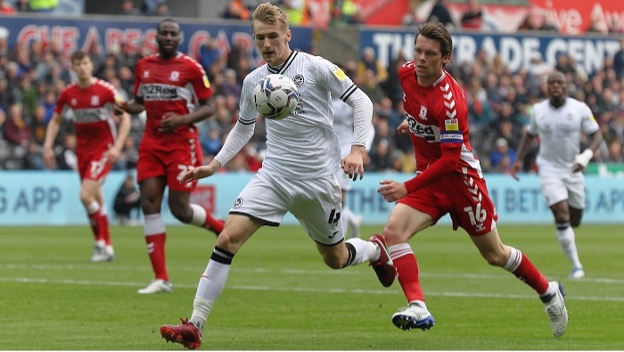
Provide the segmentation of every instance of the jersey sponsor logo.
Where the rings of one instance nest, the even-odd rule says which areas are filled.
[[[170,74],[169,80],[175,82],[179,81],[180,76],[180,72],[178,71],[172,71]]]
[[[176,100],[179,98],[177,89],[178,87],[160,84],[148,84],[143,86],[143,93],[144,100],[148,101],[169,100]]]
[[[420,111],[419,113],[419,117],[424,120],[427,120],[427,111],[428,113],[427,107],[421,105]]]
[[[416,136],[424,139],[429,142],[436,142],[436,135],[439,135],[439,127],[430,125],[425,125],[420,123],[411,115],[406,113],[407,118],[410,131]]]
[[[440,141],[443,142],[463,142],[463,135],[460,133],[441,133],[440,137]]]
[[[458,119],[454,118],[450,119],[446,119],[445,122],[445,130],[448,131],[459,131]]]
[[[339,66],[335,66],[331,68],[333,74],[341,81],[345,80],[347,77],[343,70],[338,67]]]
[[[103,108],[93,108],[91,109],[74,109],[73,111],[75,119],[75,122],[80,123],[86,123],[99,121],[104,119],[104,116],[106,116],[106,110]]]
[[[304,82],[304,77],[300,74],[298,74],[293,77],[293,81],[297,87],[301,87]]]
[[[92,96],[91,99],[91,105],[94,106],[99,106],[100,104],[100,100],[99,96],[95,95],[97,96]]]

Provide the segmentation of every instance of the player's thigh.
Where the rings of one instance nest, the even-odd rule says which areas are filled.
[[[81,184],[80,193],[80,198],[83,200],[87,199],[92,200],[99,198],[101,191],[101,183],[102,182],[87,178],[82,180]]]
[[[279,226],[284,216],[288,211],[292,200],[292,196],[284,180],[277,180],[268,175],[261,169],[242,190],[234,202],[234,204],[230,210],[229,214],[242,214],[262,221],[265,225],[274,226]]]
[[[568,199],[568,190],[561,176],[553,173],[549,173],[547,174],[540,174],[540,183],[542,192],[545,199],[549,207],[555,204]]]
[[[218,235],[216,245],[220,248],[224,249],[232,253],[236,253],[240,248],[264,223],[263,221],[250,217],[246,215],[230,213],[226,219],[225,225],[223,231]]]
[[[289,183],[293,193],[293,203],[289,210],[297,218],[308,234],[315,242],[324,245],[333,245],[343,240],[344,236],[340,222],[342,208],[341,195],[341,189],[334,174],[328,177],[304,180],[294,180]]]
[[[464,175],[456,174],[445,178],[435,185],[436,193],[436,200],[440,199],[445,200],[451,203],[451,208],[450,213],[454,229],[461,226],[470,236],[476,236],[483,235],[495,229],[498,216],[493,202],[490,197],[486,184],[485,179]]]
[[[390,214],[383,231],[383,234],[387,241],[388,245],[392,245],[407,242],[412,236],[426,228],[434,224],[434,218],[429,214],[418,209],[418,205],[413,203],[413,199],[411,203],[406,203],[398,202],[393,208]]]
[[[572,174],[564,180],[567,189],[568,195],[568,203],[571,208],[580,209],[584,209],[585,205],[585,187],[584,176],[580,173],[574,173]]]
[[[335,175],[338,181],[340,187],[343,191],[347,192],[351,190],[353,183],[352,185],[353,180],[340,168],[336,171]]]

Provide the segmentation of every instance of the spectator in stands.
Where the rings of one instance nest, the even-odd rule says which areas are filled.
[[[624,36],[622,37],[621,37],[619,42],[620,44],[620,48],[616,53],[613,58],[613,68],[615,71],[618,80],[620,80],[624,79]]]
[[[214,80],[215,76],[223,70],[227,61],[226,53],[223,52],[220,47],[217,38],[213,37],[208,37],[204,43],[200,48],[199,55],[197,59],[207,73],[208,77],[211,81]]]
[[[309,24],[309,14],[307,0],[280,0],[279,4],[288,16],[291,25],[299,25],[304,26]]]
[[[4,125],[5,136],[7,140],[14,145],[19,146],[26,147],[32,138],[32,132],[24,118],[22,106],[18,103],[14,103],[9,107],[6,121]]]
[[[30,0],[15,0],[13,7],[19,12],[30,12],[31,10],[30,4]]]
[[[462,15],[460,21],[460,25],[462,29],[473,30],[481,30],[483,26],[483,11],[481,6],[478,0],[467,0],[467,7],[466,11]]]
[[[48,13],[52,13],[58,6],[59,4],[59,0],[30,0],[29,2],[30,10],[34,12]]]
[[[375,77],[378,83],[384,82],[388,77],[388,72],[386,68],[376,56],[375,50],[371,47],[367,47],[363,49],[361,59],[358,63],[357,70],[357,74],[360,79],[364,80],[367,76],[366,70],[371,70]]]
[[[225,19],[229,19],[248,20],[250,16],[250,12],[249,10],[242,0],[230,0],[227,5],[221,17]]]
[[[34,141],[30,141],[28,144],[26,153],[24,157],[24,168],[31,170],[44,170],[45,166],[42,155],[42,145]]]
[[[0,16],[13,15],[15,14],[15,8],[9,3],[5,0],[0,0]]]
[[[490,154],[490,169],[489,171],[493,172],[509,174],[511,172],[511,168],[516,158],[516,151],[509,147],[508,141],[504,137],[499,137],[495,143],[495,147],[494,151]]]
[[[437,0],[433,7],[427,19],[427,22],[441,22],[445,27],[450,28],[456,27],[455,25],[450,12],[447,7],[446,0]]]
[[[118,13],[118,14],[122,15],[137,16],[141,15],[141,11],[136,7],[135,8],[135,4],[133,0],[122,0],[120,5],[120,9]]]
[[[171,10],[167,1],[161,1],[156,7],[154,11],[149,13],[149,15],[163,17],[168,17],[172,16],[172,14]]]
[[[222,91],[224,95],[233,97],[237,100],[241,99],[240,98],[242,87],[240,82],[242,81],[237,78],[236,70],[230,68],[226,68],[224,74],[223,73],[224,79],[223,85],[222,87]]]
[[[113,207],[117,221],[122,225],[133,224],[140,215],[140,192],[137,187],[133,174],[128,174],[125,178],[117,192],[114,201],[114,205]]]

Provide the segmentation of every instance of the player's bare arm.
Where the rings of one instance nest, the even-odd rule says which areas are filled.
[[[404,183],[390,180],[384,180],[380,182],[380,186],[377,191],[387,202],[394,202],[402,198],[408,194],[407,188]]]
[[[572,172],[580,172],[584,171],[587,165],[603,141],[603,137],[601,132],[597,131],[589,136],[591,139],[589,147],[575,157],[575,163]]]
[[[213,159],[208,165],[201,166],[188,171],[181,177],[180,183],[186,183],[194,181],[203,178],[210,177],[222,167],[221,163],[217,160]]]
[[[517,155],[516,159],[510,171],[511,175],[515,180],[519,180],[518,174],[522,169],[522,164],[525,157],[528,151],[530,145],[534,137],[534,136],[525,131],[523,135],[519,144]]]
[[[397,127],[397,131],[399,134],[408,133],[409,131],[409,126],[407,120],[403,120],[399,126]]]
[[[185,115],[179,115],[172,112],[168,112],[163,115],[159,128],[159,131],[163,133],[169,133],[173,131],[182,125],[193,124],[195,123],[213,116],[215,111],[214,106],[206,101],[202,101],[200,106],[193,112]]]
[[[114,106],[116,110],[126,112],[133,115],[139,114],[145,110],[144,103],[144,101],[142,97],[135,97],[135,98],[128,102],[115,104],[115,106]]]
[[[361,145],[352,145],[350,153],[346,157],[342,159],[341,163],[341,167],[344,171],[351,178],[355,181],[359,177],[360,180],[363,179],[364,174],[364,170],[363,159],[365,153],[367,153],[365,146]]]
[[[52,168],[55,163],[55,157],[53,149],[54,142],[58,134],[59,129],[62,122],[62,118],[58,113],[54,113],[47,126],[46,131],[45,139],[43,147],[43,159],[45,164],[48,168]]]
[[[118,135],[114,145],[103,155],[109,163],[115,162],[120,156],[131,127],[130,115],[125,112],[118,116],[120,120],[119,124]]]

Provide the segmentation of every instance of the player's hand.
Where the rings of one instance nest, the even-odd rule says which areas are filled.
[[[105,160],[109,163],[113,163],[118,160],[121,154],[121,151],[114,147],[109,148],[103,155],[103,160]]]
[[[399,126],[397,127],[397,131],[399,134],[408,133],[409,131],[409,125],[407,120],[403,120]]]
[[[404,183],[388,180],[384,180],[380,182],[380,186],[377,191],[387,202],[395,202],[407,195],[408,193]]]
[[[510,172],[511,176],[517,181],[519,181],[519,177],[518,177],[517,173],[521,171],[522,167],[522,165],[520,162],[516,161],[512,166]]]
[[[43,159],[46,166],[51,169],[54,166],[55,162],[55,157],[53,149],[48,147],[44,147],[43,152]]]
[[[166,112],[162,117],[159,128],[158,127],[159,132],[164,133],[171,133],[180,126],[185,124],[183,116],[172,112]]]
[[[575,163],[572,170],[573,173],[580,172],[584,171],[585,169],[586,168],[582,165],[578,163]]]
[[[342,160],[340,165],[344,172],[349,175],[350,178],[355,181],[359,177],[360,180],[363,179],[364,174],[363,157],[363,153],[366,153],[366,150],[364,146],[354,145],[351,149],[350,153]]]
[[[113,104],[114,115],[121,115],[126,112],[127,106],[127,102],[115,102],[115,104]]]
[[[185,173],[180,180],[180,183],[183,184],[197,180],[203,178],[212,176],[221,166],[217,160],[212,160],[210,164],[198,167],[190,170]]]

